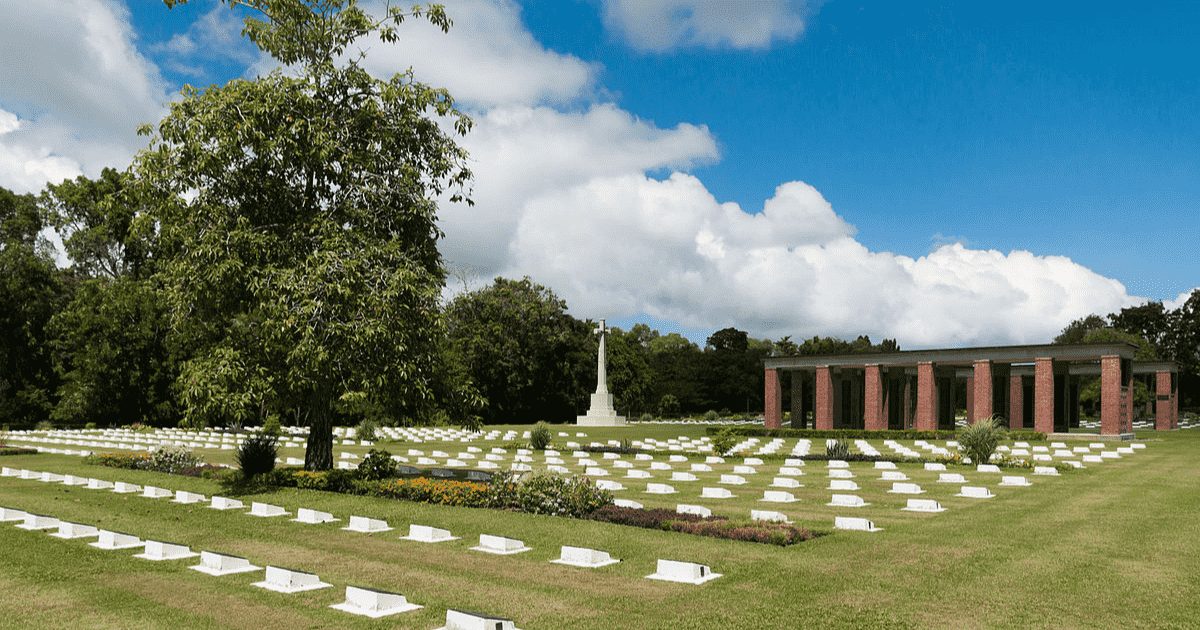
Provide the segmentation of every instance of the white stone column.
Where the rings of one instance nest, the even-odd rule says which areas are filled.
[[[601,319],[599,325],[593,332],[599,336],[599,344],[597,362],[597,385],[595,393],[591,395],[590,406],[586,415],[577,417],[577,424],[584,426],[623,426],[627,423],[625,418],[617,415],[614,406],[614,397],[607,389],[606,366],[606,344],[605,340],[608,333],[605,320]]]

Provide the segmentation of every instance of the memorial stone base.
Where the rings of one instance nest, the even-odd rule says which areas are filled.
[[[613,403],[613,395],[609,393],[592,393],[591,398],[591,405],[586,415],[577,417],[577,426],[627,426],[626,417],[617,415]]]

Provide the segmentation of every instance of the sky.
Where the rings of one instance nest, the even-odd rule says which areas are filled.
[[[526,274],[564,298],[574,315],[628,326],[639,321],[701,341],[718,327],[735,326],[756,337],[893,336],[906,348],[1049,341],[1070,320],[1156,299],[1174,307],[1200,282],[1200,116],[1200,3],[1029,3],[665,0],[458,0],[445,3],[455,25],[447,35],[419,21],[403,25],[399,43],[363,42],[364,64],[381,77],[412,67],[420,81],[447,88],[477,124],[461,142],[472,155],[474,207],[443,203],[440,212],[452,291]],[[270,71],[277,66],[241,37],[239,16],[211,0],[196,0],[171,10],[152,0],[61,0],[0,5],[0,186],[27,193],[64,178],[125,165],[144,143],[135,127],[158,120],[184,83],[205,87]]]

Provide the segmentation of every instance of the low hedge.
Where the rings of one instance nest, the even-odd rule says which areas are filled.
[[[759,521],[731,521],[722,516],[703,517],[692,514],[681,514],[664,508],[644,509],[607,505],[591,513],[588,517],[593,520],[649,529],[656,529],[724,539],[788,546],[814,537],[813,531],[790,524]]]
[[[711,437],[721,431],[728,431],[743,437],[751,437],[831,439],[872,439],[923,440],[953,440],[956,436],[956,431],[882,430],[884,431],[849,429],[826,430],[785,428],[770,429],[760,426],[729,426],[725,427],[710,427],[705,431]],[[1007,439],[1025,441],[1043,441],[1047,439],[1044,433],[1026,430],[1012,430],[1007,432]]]
[[[32,455],[40,453],[36,449],[19,447],[7,447],[0,445],[0,456],[19,455]]]
[[[414,478],[412,479],[393,479],[378,482],[369,494],[375,496],[442,505],[465,507],[488,507],[489,485],[484,483],[447,480],[438,480],[426,478]]]

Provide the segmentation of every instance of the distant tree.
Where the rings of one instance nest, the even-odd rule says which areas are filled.
[[[680,413],[681,409],[680,402],[673,394],[665,394],[660,398],[657,409],[659,417],[668,418],[677,417]]]
[[[1130,333],[1144,339],[1157,348],[1163,346],[1171,326],[1169,314],[1162,302],[1149,302],[1143,305],[1127,307],[1109,316],[1112,328]]]
[[[39,202],[49,221],[62,237],[66,253],[76,274],[88,278],[144,278],[153,234],[134,234],[134,219],[140,210],[138,201],[129,189],[129,175],[106,167],[95,181],[84,176],[49,185],[39,198]]]
[[[526,277],[520,280],[496,278],[491,285],[456,296],[446,309],[449,342],[453,361],[463,366],[486,403],[481,413],[486,422],[531,422],[537,420],[560,422],[573,420],[595,385],[595,360],[596,344],[590,324],[573,318],[566,311],[566,303],[549,290]]]
[[[704,354],[704,371],[702,375],[703,393],[707,395],[707,408],[740,411],[757,408],[761,405],[762,391],[762,371],[761,359],[769,354],[769,349],[756,342],[753,346],[747,332],[730,327],[719,330],[708,337]]]
[[[1062,331],[1054,340],[1054,344],[1078,344],[1083,343],[1085,337],[1089,331],[1106,328],[1108,327],[1107,321],[1103,317],[1093,314],[1073,321],[1065,327]]]
[[[782,338],[774,343],[774,350],[773,354],[776,356],[794,356],[799,354],[799,349],[797,344],[791,340],[791,335]]]
[[[649,349],[642,342],[649,328],[642,324],[638,324],[628,333],[614,327],[606,342],[608,359],[607,368],[608,384],[615,397],[615,404],[619,411],[635,416],[648,408],[652,391],[653,379],[649,358]],[[645,330],[638,330],[639,325]]]
[[[0,187],[0,418],[7,423],[30,425],[45,420],[51,408],[57,383],[47,342],[46,326],[63,299],[65,288],[58,275],[49,245],[38,236],[45,224],[32,195],[19,195]]]
[[[1181,405],[1191,407],[1200,406],[1200,289],[1196,289],[1181,306],[1170,313],[1168,330],[1164,337],[1165,354],[1168,358],[1177,362],[1180,367],[1180,383]]]
[[[649,355],[648,359],[652,376],[652,392],[649,400],[660,400],[669,394],[681,410],[698,411],[707,408],[708,398],[704,393],[705,386],[701,378],[704,368],[703,362],[704,354],[698,346],[678,333],[672,333],[654,337],[648,342]]]
[[[1133,345],[1137,348],[1135,352],[1135,360],[1142,361],[1155,361],[1160,359],[1157,347],[1147,340],[1139,335],[1110,327],[1089,330],[1084,336],[1081,343],[1088,344],[1115,343],[1127,343]]]
[[[178,384],[185,413],[227,421],[294,410],[311,425],[304,466],[312,471],[332,468],[332,427],[339,414],[427,419],[437,414],[435,379],[443,325],[439,305],[445,274],[437,247],[436,200],[448,189],[455,200],[470,177],[465,154],[451,135],[467,133],[471,121],[457,110],[448,93],[417,82],[411,71],[384,79],[371,76],[349,50],[363,37],[375,35],[387,43],[396,40],[396,24],[410,17],[426,18],[444,31],[450,23],[441,7],[404,9],[386,6],[384,17],[373,17],[353,2],[297,0],[221,0],[246,11],[244,32],[257,47],[287,68],[253,80],[238,79],[202,91],[187,86],[133,165],[139,194],[152,206],[148,220],[158,230],[161,280],[176,350],[186,357]],[[165,0],[170,7],[186,0]]]
[[[63,424],[142,422],[154,424],[173,423],[177,416],[171,389],[178,372],[166,346],[167,320],[160,293],[151,278],[153,234],[139,234],[132,228],[140,207],[129,191],[129,175],[106,168],[95,181],[83,176],[48,187],[39,200],[45,214],[62,237],[76,287],[71,298],[47,325],[55,368],[61,380],[52,417]]]

